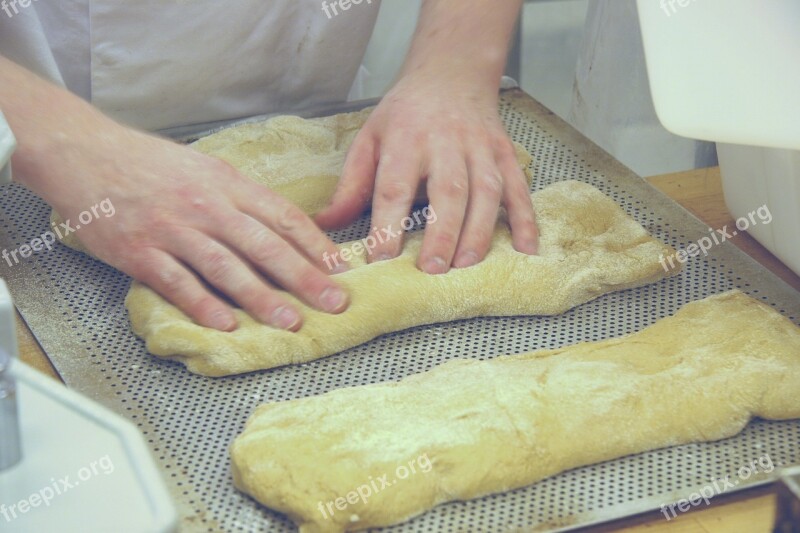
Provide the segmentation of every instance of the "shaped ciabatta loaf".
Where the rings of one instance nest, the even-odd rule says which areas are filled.
[[[342,531],[399,523],[443,502],[468,499],[521,487],[568,469],[667,446],[726,438],[739,432],[753,416],[769,419],[800,418],[800,329],[772,308],[738,292],[729,292],[686,305],[676,315],[626,337],[480,361],[456,360],[401,381],[336,390],[323,395],[259,406],[231,448],[235,485],[268,507],[288,515],[304,533]]]
[[[481,316],[539,315],[560,313],[609,292],[654,282],[680,269],[680,264],[665,273],[658,259],[675,251],[649,236],[645,230],[609,198],[591,186],[575,181],[566,181],[547,187],[533,195],[542,240],[538,256],[527,256],[513,250],[506,222],[499,221],[488,257],[478,265],[437,276],[425,275],[414,266],[422,235],[410,235],[400,258],[366,266],[364,247],[356,255],[351,270],[335,277],[350,294],[352,306],[339,316],[320,313],[291,297],[305,317],[304,327],[295,334],[258,323],[241,310],[236,310],[239,328],[230,334],[198,326],[179,310],[144,285],[133,283],[126,302],[134,332],[146,340],[148,350],[155,355],[183,362],[190,371],[216,377],[313,360],[345,350],[380,335],[418,325]],[[195,142],[193,148],[226,160],[251,179],[275,190],[312,214],[326,204],[337,184],[348,147],[371,110],[313,119],[286,116],[226,129]],[[527,173],[531,157],[517,144],[518,163]],[[356,251],[349,242],[339,248]]]
[[[237,311],[238,329],[232,332],[222,332],[199,326],[149,288],[134,283],[126,300],[134,331],[146,340],[148,350],[155,355],[179,361],[195,373],[216,376],[245,372],[312,360],[345,350],[383,334],[421,325],[480,316],[548,315],[560,313],[609,292],[648,284],[666,276],[659,259],[675,252],[652,237],[612,200],[591,186],[574,180],[553,184],[532,195],[540,232],[539,255],[531,256],[514,251],[506,222],[498,223],[491,248],[485,260],[477,265],[434,276],[422,272],[415,265],[423,233],[410,234],[399,258],[365,265],[363,247],[347,272],[336,275],[336,280],[350,293],[351,305],[345,312],[334,316],[314,309],[286,294],[301,310],[306,320],[299,332],[289,332],[258,323],[243,311]],[[340,246],[351,250],[352,242]]]

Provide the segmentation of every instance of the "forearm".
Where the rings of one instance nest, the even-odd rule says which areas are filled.
[[[401,77],[419,75],[435,79],[458,79],[468,82],[479,91],[488,91],[492,94],[496,93],[504,70],[510,41],[523,0],[425,0],[410,50],[401,72]]]
[[[0,55],[0,106],[7,119],[18,142],[18,147],[13,157],[14,173],[15,180],[25,185],[51,203],[50,193],[56,189],[54,182],[60,179],[59,172],[53,172],[65,163],[64,158],[69,159],[71,150],[80,150],[80,139],[87,134],[94,136],[101,128],[116,125],[113,121],[103,115],[89,104],[71,93],[44,80]],[[53,166],[53,156],[63,158],[59,165]]]

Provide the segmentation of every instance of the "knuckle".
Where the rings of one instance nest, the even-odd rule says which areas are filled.
[[[306,216],[300,208],[292,204],[287,204],[281,211],[278,217],[277,224],[280,229],[287,232],[296,230],[302,227],[306,219]]]
[[[271,317],[276,310],[281,307],[290,307],[291,305],[278,289],[267,286],[262,286],[249,292],[248,301],[245,306],[248,310],[257,315],[265,318]]]
[[[399,180],[391,180],[382,185],[378,193],[378,198],[385,203],[399,203],[411,200],[416,190],[407,182]]]
[[[187,305],[187,313],[196,315],[198,317],[211,315],[212,313],[220,308],[220,304],[218,300],[205,291],[201,291],[191,299]]]
[[[259,314],[274,307],[274,301],[277,297],[277,291],[263,283],[252,282],[244,286],[242,292],[238,297],[240,304],[244,307],[258,312]]]
[[[158,269],[160,270],[154,272],[154,278],[163,291],[168,295],[175,296],[182,294],[186,286],[183,274],[178,268],[169,266]]]
[[[331,285],[326,276],[314,267],[310,265],[306,265],[296,270],[294,282],[296,283],[296,289],[297,293],[310,299],[320,294]]]
[[[189,195],[187,205],[196,216],[208,216],[213,212],[208,198],[202,195],[194,194],[190,196]]]
[[[159,211],[144,216],[147,216],[148,226],[146,230],[147,234],[156,235],[169,235],[174,227],[173,217],[169,214],[163,211]],[[144,236],[145,232],[143,231],[139,234],[140,238]]]

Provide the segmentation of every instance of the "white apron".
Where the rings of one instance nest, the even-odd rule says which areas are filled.
[[[25,10],[36,10],[64,84],[112,116],[128,124],[151,130],[311,106],[346,100],[360,66],[377,14],[380,1],[362,2],[329,18],[316,0],[38,0]]]

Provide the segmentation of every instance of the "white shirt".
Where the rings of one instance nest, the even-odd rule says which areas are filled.
[[[0,13],[0,53],[60,84],[125,123],[151,130],[301,108],[346,100],[364,55],[379,8],[379,0],[350,1],[348,10],[323,10],[320,0],[32,0],[31,5]]]

